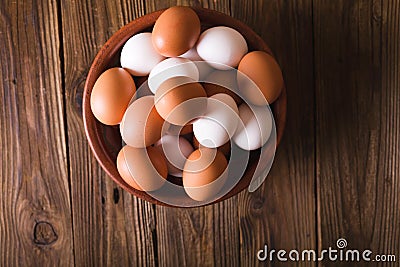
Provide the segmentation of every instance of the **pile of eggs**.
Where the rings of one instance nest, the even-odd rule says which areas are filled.
[[[194,201],[207,201],[214,198],[228,179],[227,170],[232,145],[247,151],[258,149],[268,141],[273,127],[273,118],[267,105],[277,100],[283,86],[282,74],[279,66],[272,56],[263,51],[249,51],[245,38],[237,30],[224,26],[218,26],[206,29],[202,33],[200,19],[190,7],[171,7],[163,12],[157,20],[152,31],[139,33],[131,37],[123,46],[120,57],[121,67],[111,68],[102,73],[93,86],[90,101],[92,111],[97,120],[106,125],[119,125],[120,131],[124,144],[117,157],[116,163],[119,173],[126,183],[138,190],[149,192],[158,190],[164,186],[169,175],[180,179],[185,192]],[[134,77],[147,77],[147,81],[137,90]]]

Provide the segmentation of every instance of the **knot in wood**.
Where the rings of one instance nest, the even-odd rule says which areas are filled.
[[[262,213],[263,207],[265,202],[265,198],[263,197],[259,197],[255,198],[252,202],[251,207],[252,212],[257,213]]]
[[[58,236],[52,225],[48,222],[41,221],[36,223],[34,227],[34,243],[40,245],[49,245],[55,242],[58,238]]]

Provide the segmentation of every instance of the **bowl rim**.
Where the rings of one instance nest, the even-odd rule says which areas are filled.
[[[90,97],[93,86],[98,77],[92,78],[97,74],[101,74],[108,65],[103,59],[109,55],[113,55],[109,58],[115,57],[116,53],[120,50],[123,44],[132,36],[153,26],[156,20],[166,8],[147,14],[129,22],[112,35],[100,49],[92,63],[85,81],[82,103],[83,122],[86,136],[90,147],[96,159],[106,173],[116,183],[126,191],[148,202],[162,206],[177,207],[160,201],[154,198],[145,192],[136,189],[128,185],[119,174],[115,163],[108,154],[102,138],[97,130],[97,122],[91,110],[90,101]],[[260,46],[262,50],[268,53],[275,58],[272,52],[263,39],[248,26],[244,23],[228,15],[215,10],[199,7],[191,7],[200,17],[207,16],[215,16],[219,26],[227,26],[235,29],[242,33],[248,43],[256,43]],[[283,134],[286,122],[287,100],[286,88],[283,84],[282,92],[276,101],[270,105],[274,115],[275,123],[279,116],[279,124],[276,122],[276,132],[277,136],[276,147],[280,144]],[[214,204],[223,201],[237,194],[249,186],[250,179],[247,183],[244,176],[240,181],[226,194],[220,198],[203,206]],[[246,171],[245,176],[250,172],[254,164]],[[190,208],[188,207],[179,207],[182,208]]]

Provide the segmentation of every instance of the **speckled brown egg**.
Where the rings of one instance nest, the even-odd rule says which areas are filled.
[[[136,91],[136,87],[133,79],[129,73],[122,68],[111,68],[102,73],[95,83],[91,94],[90,101],[92,111],[95,117],[102,123],[108,125],[116,125],[120,123],[131,99],[134,95]]]
[[[120,151],[117,157],[117,168],[121,176],[127,184],[140,191],[153,191],[158,189],[165,183],[168,173],[166,160],[162,153],[154,147],[142,148],[135,148],[127,146],[124,146]]]
[[[227,161],[224,155],[215,148],[209,148],[201,147],[194,151],[188,158],[184,166],[183,175],[182,179],[184,188],[189,197],[197,201],[205,201],[214,199],[225,183],[227,176]]]
[[[155,49],[162,55],[168,57],[176,57],[183,54],[189,50],[195,45],[200,33],[200,21],[196,13],[189,7],[176,6],[167,9],[158,18],[154,26],[152,34],[152,42]]]
[[[275,59],[270,55],[262,51],[254,51],[245,55],[240,62],[238,68],[238,81],[239,89],[250,102],[255,105],[265,105],[265,99],[270,104],[274,102],[279,96],[283,87],[283,78],[281,70]],[[257,86],[252,85],[243,75],[240,75],[240,73],[247,75]]]
[[[156,92],[154,101],[156,109],[162,118],[170,123],[182,126],[197,118],[205,113],[207,106],[207,96],[202,86],[197,82],[188,77],[178,76],[169,79],[162,83]]]

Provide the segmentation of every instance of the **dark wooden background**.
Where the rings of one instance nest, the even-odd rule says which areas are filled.
[[[0,198],[0,266],[72,266],[130,265],[169,266],[254,266],[264,264],[257,261],[256,254],[265,244],[274,249],[318,249],[336,246],[336,239],[345,237],[350,248],[370,249],[376,253],[397,253],[397,266],[400,256],[400,0],[337,0],[159,1],[130,0],[28,1],[5,0],[0,3],[0,158],[1,165]],[[222,203],[204,208],[177,209],[154,206],[125,193],[108,178],[96,162],[86,140],[82,124],[81,105],[84,82],[94,56],[107,39],[123,25],[144,14],[176,4],[185,5],[200,5],[226,13],[246,23],[264,38],[273,50],[283,70],[288,92],[288,119],[283,141],[279,148],[271,173],[261,189],[251,194],[244,192]],[[340,263],[324,262],[317,265],[336,266]],[[300,265],[313,266],[317,263],[305,262]],[[277,266],[284,263],[272,262]]]

